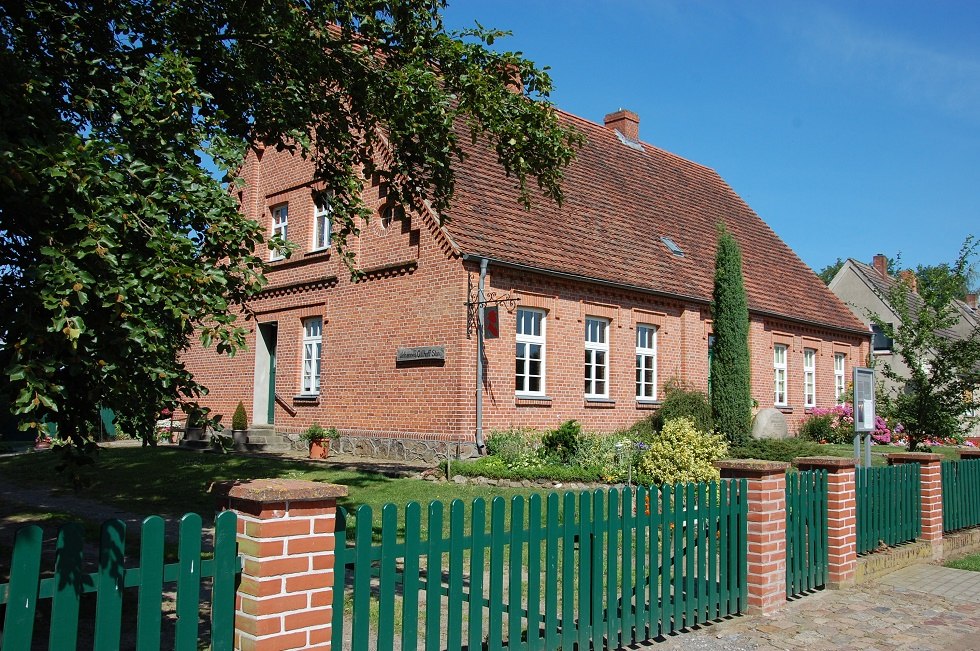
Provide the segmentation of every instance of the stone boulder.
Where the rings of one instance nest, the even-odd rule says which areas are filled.
[[[785,439],[789,437],[789,433],[785,416],[782,412],[774,408],[766,408],[760,410],[753,420],[751,435],[756,439]]]

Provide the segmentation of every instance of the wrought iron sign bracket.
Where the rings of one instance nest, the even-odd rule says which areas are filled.
[[[479,309],[484,306],[493,305],[502,305],[509,311],[514,309],[520,300],[520,298],[508,294],[502,295],[492,291],[488,292],[484,292],[483,300],[479,300],[479,288],[473,286],[472,282],[468,277],[468,299],[465,305],[467,308],[467,338],[471,339],[474,331],[478,331],[479,327]]]

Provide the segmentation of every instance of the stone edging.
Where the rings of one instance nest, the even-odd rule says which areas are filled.
[[[624,489],[627,485],[623,483],[610,484],[606,483],[564,482],[547,479],[529,479],[519,480],[497,479],[480,476],[473,477],[461,475],[454,475],[450,481],[445,478],[445,473],[438,469],[434,468],[420,473],[419,478],[430,481],[450,482],[461,485],[488,486],[496,486],[510,488],[524,488],[554,490],[579,491],[602,489]]]

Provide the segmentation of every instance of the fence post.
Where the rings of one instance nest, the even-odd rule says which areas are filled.
[[[748,460],[723,460],[714,463],[720,469],[722,478],[736,479],[745,478],[747,482],[747,564],[748,612],[767,614],[775,611],[786,603],[786,470],[790,464],[783,462]]]
[[[916,462],[920,467],[921,539],[931,542],[933,560],[941,560],[943,553],[943,515],[941,455],[930,453],[894,453],[886,455],[889,466]]]
[[[216,483],[213,489],[222,499],[222,508],[234,510],[238,516],[238,543],[244,566],[236,599],[235,634],[235,650],[256,651],[295,649],[330,650],[334,575],[334,529],[338,497],[347,496],[346,486],[295,480],[264,479],[249,481]]]
[[[801,471],[822,469],[827,471],[827,490],[828,518],[827,522],[828,548],[828,589],[838,589],[855,584],[857,566],[856,463],[854,459],[831,457],[798,457],[792,462]]]

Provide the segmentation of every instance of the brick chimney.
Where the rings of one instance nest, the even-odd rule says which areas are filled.
[[[968,293],[965,297],[965,302],[972,310],[977,311],[978,299],[978,293]]]
[[[502,68],[506,80],[505,82],[507,90],[517,94],[522,94],[524,89],[522,76],[519,68],[516,64],[510,63],[505,63]]]
[[[888,261],[886,256],[882,254],[876,254],[873,258],[872,265],[879,274],[883,277],[888,277]]]
[[[634,142],[639,140],[639,119],[638,115],[629,110],[621,109],[616,112],[608,114],[604,117],[604,124],[607,129],[619,131],[625,138]]]
[[[904,270],[899,272],[899,277],[903,283],[910,288],[912,292],[917,293],[917,278],[914,272],[910,270]]]

